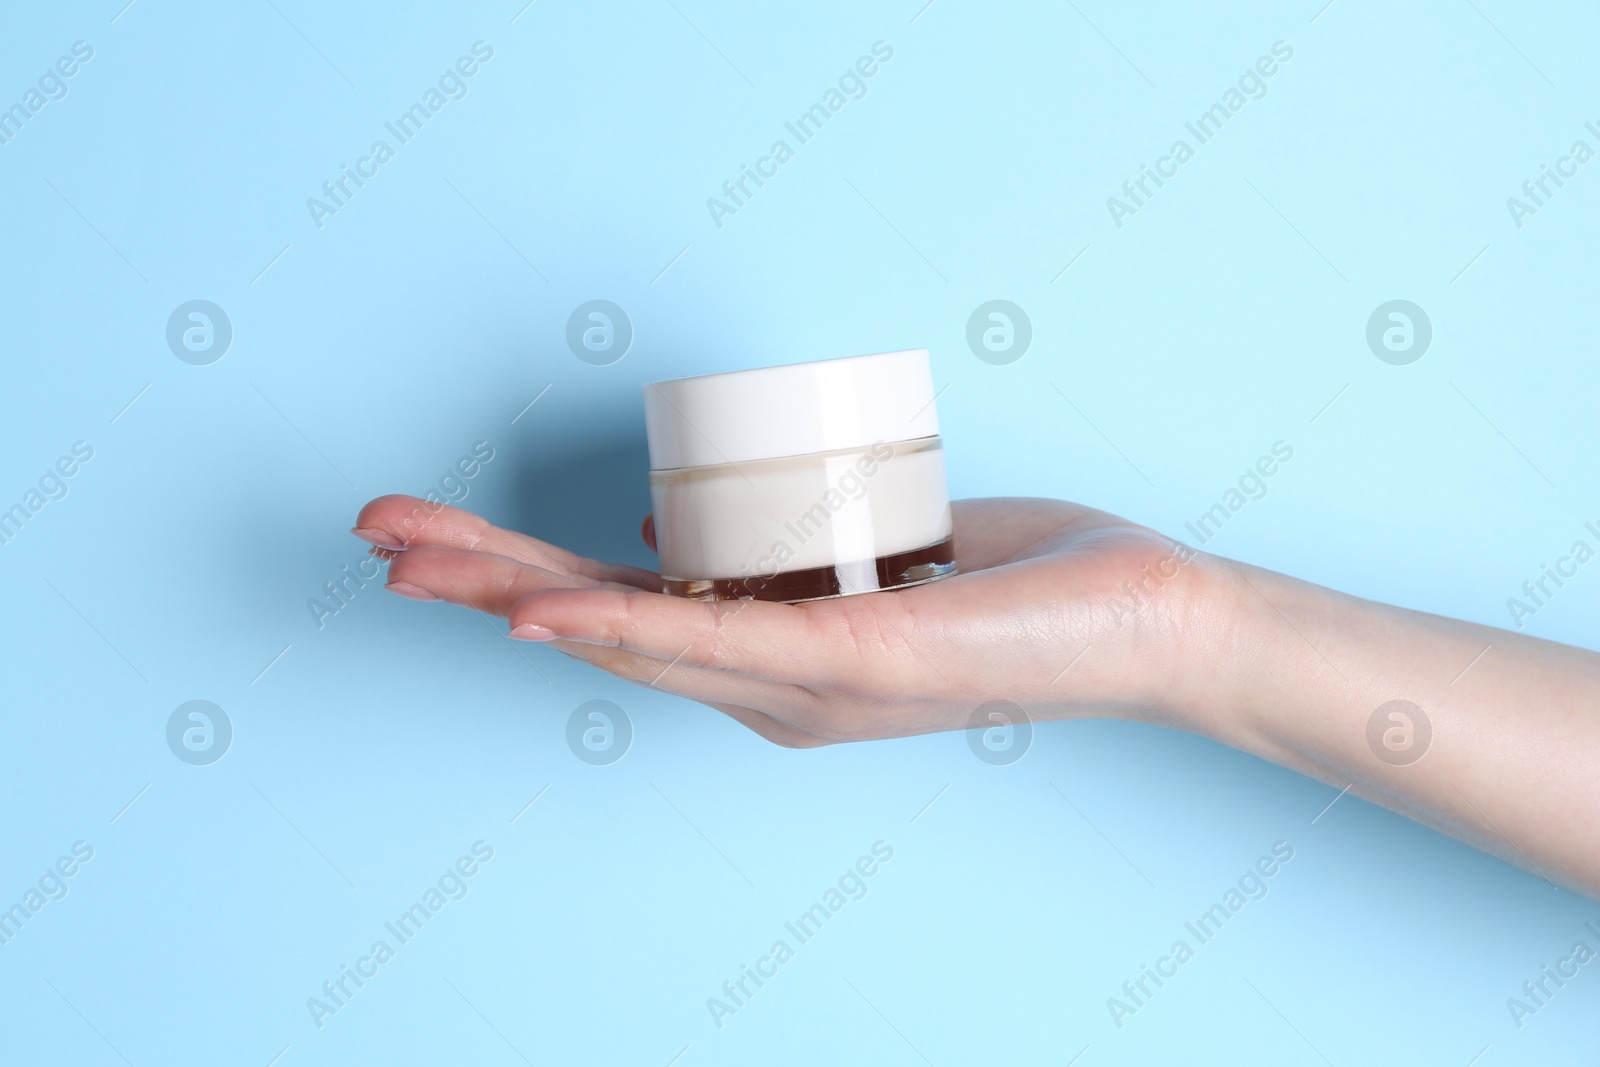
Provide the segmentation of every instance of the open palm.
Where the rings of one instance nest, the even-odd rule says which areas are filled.
[[[360,512],[355,531],[390,561],[389,588],[417,599],[440,599],[506,617],[513,637],[544,642],[620,677],[707,703],[778,744],[804,746],[966,727],[980,704],[1008,700],[1035,717],[1134,712],[1159,702],[1184,653],[1199,568],[1194,553],[1147,529],[1099,511],[1052,499],[1002,498],[959,501],[952,506],[959,575],[918,587],[789,605],[754,601],[699,602],[663,595],[655,572],[591,560],[524,534],[495,527],[470,512],[398,495],[373,500]]]

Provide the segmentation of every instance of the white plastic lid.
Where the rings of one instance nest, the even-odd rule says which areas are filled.
[[[651,469],[661,470],[778,458],[934,436],[939,433],[929,358],[926,348],[650,382],[643,387]]]

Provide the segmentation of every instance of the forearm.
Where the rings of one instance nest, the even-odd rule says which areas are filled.
[[[1503,631],[1361,600],[1278,574],[1217,560],[1226,608],[1197,622],[1211,632],[1198,645],[1211,649],[1211,676],[1175,703],[1174,712],[1187,727],[1374,800],[1555,881],[1600,897],[1600,654]]]

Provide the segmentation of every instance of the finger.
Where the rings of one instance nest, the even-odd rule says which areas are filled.
[[[610,588],[544,588],[515,603],[509,619],[514,631],[525,626],[541,629],[572,641],[619,648],[674,663],[737,673],[748,677],[782,681],[817,681],[834,675],[839,665],[829,663],[830,651],[841,652],[825,628],[815,625],[816,615],[792,605],[755,601],[702,602],[630,589]]]
[[[653,515],[653,513],[646,516],[641,527],[641,537],[652,552],[658,551],[657,538]]]
[[[593,579],[558,573],[495,554],[461,549],[424,546],[397,553],[389,564],[388,587],[391,591],[419,600],[440,600],[505,617],[518,600],[537,590],[580,583],[592,587],[599,586]]]
[[[530,536],[498,527],[472,512],[404,495],[390,495],[377,498],[362,508],[352,532],[363,539],[388,550],[399,550],[417,546],[435,546],[489,552],[559,573],[578,574],[600,581],[611,581],[657,591],[662,587],[658,574],[638,568],[604,563],[586,558]]]

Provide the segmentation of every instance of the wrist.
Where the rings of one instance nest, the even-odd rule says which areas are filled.
[[[1036,705],[1046,717],[1086,715],[1134,719],[1199,734],[1238,747],[1248,727],[1244,711],[1258,700],[1265,648],[1276,636],[1260,617],[1264,602],[1238,563],[1152,537],[1150,543],[1078,595],[1099,601],[1080,617],[1088,627],[1062,633],[1062,647],[1077,642],[1081,648],[1066,682],[1041,680]]]
[[[1282,574],[1219,557],[1207,557],[1211,585],[1195,626],[1205,635],[1191,642],[1197,656],[1187,667],[1192,684],[1180,686],[1171,702],[1178,725],[1239,749],[1330,781],[1367,764],[1366,720],[1372,710],[1392,698],[1412,696],[1419,661],[1432,660],[1414,632],[1395,625],[1394,610]]]
[[[1179,618],[1171,671],[1166,674],[1166,687],[1152,704],[1157,720],[1253,753],[1276,755],[1271,726],[1287,705],[1315,703],[1313,692],[1324,684],[1323,673],[1338,679],[1335,670],[1305,636],[1307,617],[1325,617],[1332,608],[1330,591],[1300,580],[1213,555],[1200,554],[1193,565],[1193,574]]]

